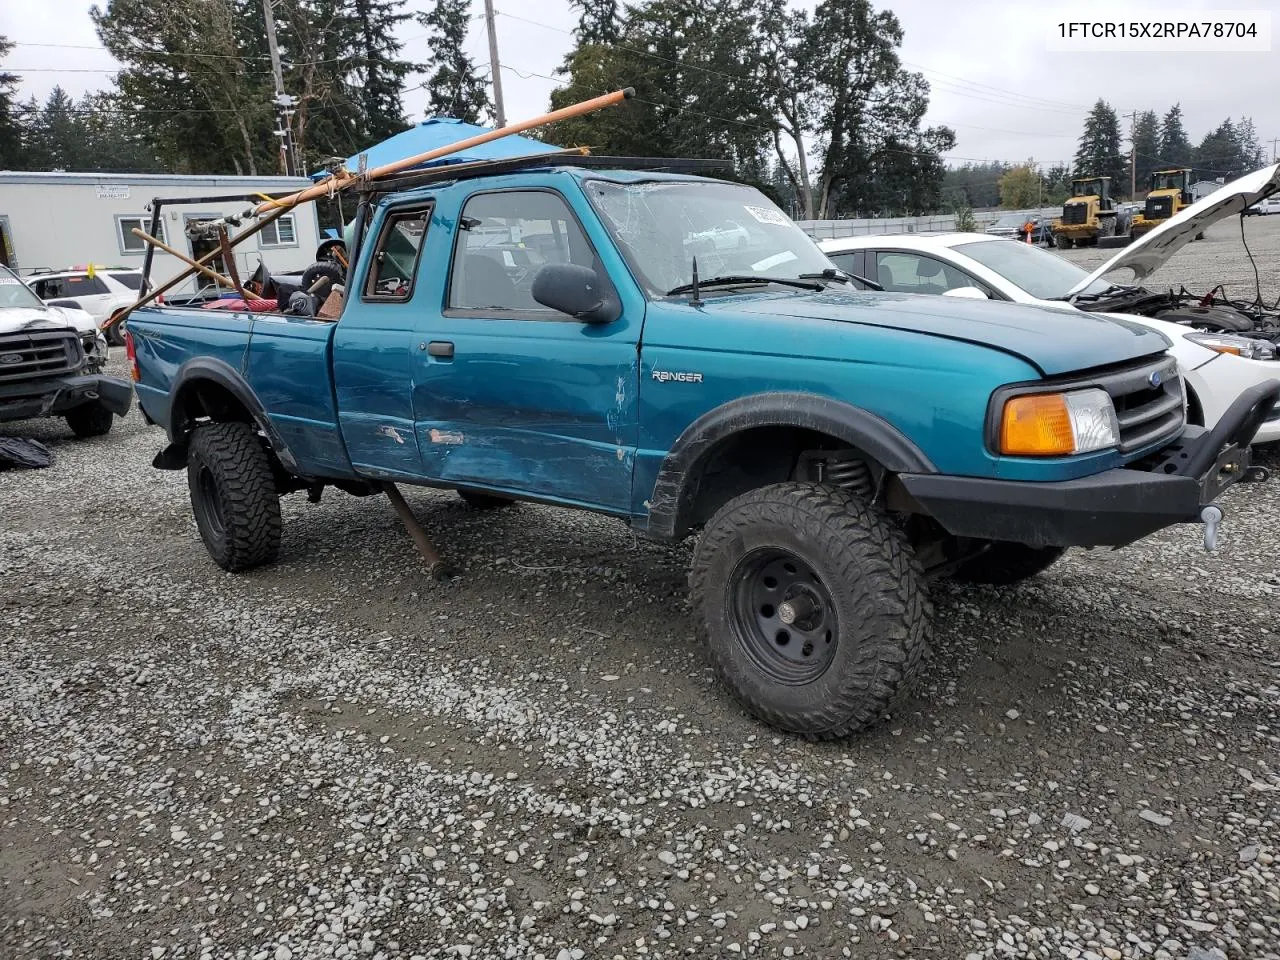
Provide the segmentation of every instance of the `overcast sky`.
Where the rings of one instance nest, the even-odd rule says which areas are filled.
[[[928,122],[951,125],[958,139],[949,159],[1062,161],[1072,157],[1086,110],[1101,96],[1122,113],[1137,109],[1163,110],[1180,100],[1193,143],[1227,117],[1253,116],[1261,140],[1280,137],[1280,48],[1266,53],[1048,53],[1047,36],[1053,8],[1069,11],[1069,19],[1128,19],[1145,11],[1162,19],[1199,10],[1276,9],[1276,28],[1280,31],[1280,7],[1275,0],[1173,0],[1139,3],[1126,0],[1075,0],[1051,5],[1033,0],[884,0],[875,6],[895,10],[906,33],[901,55],[910,68],[923,71],[933,87]],[[42,98],[58,83],[74,95],[108,86],[114,61],[98,44],[85,0],[0,0],[0,34],[17,43],[4,68],[22,75],[21,96]],[[495,0],[507,117],[509,121],[545,111],[554,72],[568,49],[575,20],[567,0]],[[410,20],[400,30],[408,59],[428,60],[424,28]],[[477,16],[466,47],[479,61],[488,63],[483,19]],[[421,93],[406,94],[406,111],[414,121],[424,117]],[[409,9],[428,9],[432,0],[409,0]],[[816,0],[791,0],[797,6],[813,7]],[[476,15],[484,9],[481,0],[472,0]]]

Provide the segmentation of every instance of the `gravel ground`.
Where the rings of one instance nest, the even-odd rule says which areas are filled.
[[[934,652],[916,696],[888,724],[847,743],[810,745],[777,735],[741,714],[714,681],[684,606],[687,549],[646,544],[609,519],[531,506],[480,515],[447,494],[407,490],[411,504],[465,576],[449,584],[432,583],[386,501],[328,493],[318,506],[288,497],[282,559],[273,567],[235,578],[212,567],[194,530],[182,475],[150,469],[162,437],[134,414],[105,439],[75,443],[57,421],[18,427],[56,447],[55,468],[0,476],[0,958],[504,957],[579,958],[713,956],[1280,958],[1280,753],[1280,666],[1272,633],[1280,588],[1280,514],[1275,485],[1230,491],[1222,550],[1205,555],[1196,527],[1174,528],[1121,552],[1075,551],[1041,578],[1011,589],[934,588],[938,627]],[[1280,218],[1248,224],[1265,236],[1266,283],[1279,287]],[[1228,224],[1178,256],[1232,259]]]

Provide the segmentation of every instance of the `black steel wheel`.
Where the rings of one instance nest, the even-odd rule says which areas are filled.
[[[815,571],[805,560],[785,548],[762,548],[741,560],[731,575],[732,610],[731,625],[737,640],[760,671],[777,683],[792,684],[808,683],[822,675],[830,664],[835,652],[839,633],[838,614],[829,592]]]
[[[281,516],[274,474],[268,454],[255,429],[249,424],[235,422],[206,424],[197,428],[191,439],[188,461],[188,483],[193,512],[201,538],[212,559],[225,570],[239,572],[271,562],[278,553],[281,537]]]
[[[928,647],[931,613],[923,573],[903,532],[877,509],[842,489],[804,482],[788,482],[756,489],[731,500],[708,522],[696,549],[690,576],[693,609],[717,672],[739,702],[765,723],[813,740],[842,737],[873,724],[888,713],[909,688]]]

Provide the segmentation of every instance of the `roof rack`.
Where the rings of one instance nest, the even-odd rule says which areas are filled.
[[[575,150],[554,154],[535,154],[512,158],[433,167],[409,172],[396,178],[370,182],[357,189],[369,195],[388,193],[428,184],[499,175],[515,171],[551,167],[576,167],[580,168],[693,174],[706,174],[734,169],[732,161],[719,159],[600,156],[584,155]]]

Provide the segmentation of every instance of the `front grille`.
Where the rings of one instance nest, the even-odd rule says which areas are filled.
[[[1182,379],[1172,358],[1164,357],[1091,378],[1091,382],[1106,391],[1112,399],[1120,429],[1120,451],[1125,454],[1179,434],[1185,424],[1185,407]]]
[[[1087,221],[1088,205],[1085,203],[1071,203],[1064,206],[1062,222],[1069,225],[1079,225],[1083,224]]]
[[[1145,219],[1149,220],[1168,219],[1172,214],[1173,198],[1166,196],[1148,197],[1145,204]]]
[[[54,331],[35,331],[0,334],[0,384],[51,377],[77,371],[83,363],[83,351],[78,337],[71,331],[58,330]]]

